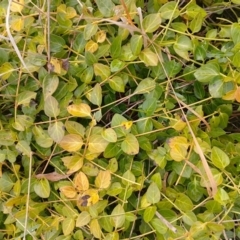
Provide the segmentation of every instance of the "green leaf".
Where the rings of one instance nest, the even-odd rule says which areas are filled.
[[[158,60],[159,62],[157,54],[152,51],[149,48],[145,48],[139,55],[140,60],[147,66],[157,66],[158,64]]]
[[[125,212],[122,206],[123,205],[118,204],[113,210],[110,216],[111,218],[111,222],[113,226],[117,229],[117,228],[121,228],[124,224],[125,220]]]
[[[138,154],[139,150],[139,144],[137,139],[134,135],[129,133],[129,134],[126,135],[126,137],[121,144],[121,147],[122,151],[129,155],[134,155]]]
[[[119,145],[115,143],[109,143],[106,148],[104,152],[104,157],[106,158],[110,158],[114,157],[121,152],[121,149]]]
[[[0,188],[2,192],[9,193],[13,187],[14,186],[14,182],[13,181],[10,177],[10,176],[11,175],[6,172],[4,172],[1,177],[0,180]]]
[[[143,39],[142,35],[134,35],[131,37],[130,44],[131,50],[134,55],[136,55],[136,56],[140,54],[143,44]]]
[[[214,62],[208,62],[207,64],[203,65],[198,69],[196,71],[194,74],[198,81],[205,83],[209,83],[213,78],[219,76],[220,74],[220,68],[218,64]]]
[[[187,211],[183,216],[182,218],[184,222],[185,223],[190,226],[192,226],[197,220],[197,218],[195,214],[191,211]]]
[[[228,155],[219,148],[217,147],[213,147],[212,149],[211,156],[211,160],[214,165],[220,169],[222,169],[222,170],[226,168],[230,163],[230,161]]]
[[[110,78],[108,82],[110,87],[115,91],[118,92],[124,92],[125,90],[125,86],[124,82],[122,78],[118,76],[113,76],[115,77]]]
[[[206,50],[203,46],[199,45],[198,47],[197,45],[194,51],[194,59],[197,61],[205,61],[206,55],[207,55],[207,51]]]
[[[159,219],[157,218],[155,218],[151,220],[150,223],[152,226],[154,230],[156,230],[157,233],[162,234],[162,235],[166,233],[168,229],[166,225]]]
[[[50,192],[51,190],[50,185],[47,179],[43,178],[41,179],[36,181],[34,185],[34,190],[37,195],[42,198],[48,198],[50,196]]]
[[[45,100],[44,105],[44,110],[45,114],[49,117],[53,117],[55,118],[59,115],[60,111],[59,104],[57,100],[52,96],[47,96],[49,97]]]
[[[143,218],[146,223],[150,222],[153,218],[157,209],[156,206],[150,206],[144,210]]]
[[[176,18],[180,15],[180,12],[178,8],[177,2],[173,1],[169,1],[171,2],[168,2],[161,7],[159,11],[162,18],[166,19],[170,19],[172,20]]]
[[[154,80],[150,78],[146,78],[142,80],[141,81],[137,87],[134,92],[134,94],[143,94],[151,92],[154,88],[155,88],[156,84]]]
[[[80,228],[86,225],[90,222],[91,218],[90,214],[86,211],[82,211],[78,216],[77,220],[76,221],[76,227],[79,227]]]
[[[210,95],[214,98],[221,98],[223,95],[224,82],[221,77],[219,78],[220,77],[216,77],[212,79],[209,84],[209,91]]]
[[[29,105],[31,101],[31,99],[35,99],[37,94],[37,93],[30,91],[25,91],[21,93],[17,96],[16,101],[17,101],[17,105]]]
[[[110,47],[110,54],[112,57],[113,58],[118,58],[120,56],[121,52],[122,38],[121,36],[117,36],[112,42],[111,46]]]
[[[82,32],[80,31],[76,36],[75,40],[73,42],[73,49],[79,53],[82,53],[84,49],[86,44],[86,39],[85,41],[84,36]]]
[[[30,144],[25,141],[26,140],[21,140],[17,143],[16,148],[16,149],[22,153],[22,154],[27,156],[30,157],[31,153],[31,149],[29,145]]]
[[[191,211],[192,210],[194,205],[193,204],[190,198],[186,195],[182,193],[178,193],[175,201],[175,205],[181,210],[185,212],[187,211]]]
[[[113,10],[115,6],[111,0],[97,0],[94,2],[96,2],[98,9],[104,17],[111,17],[113,14]]]
[[[81,81],[87,84],[91,83],[92,80],[94,75],[94,70],[93,66],[90,66],[85,69],[83,71],[80,76]]]
[[[218,202],[222,205],[224,206],[229,202],[230,198],[228,193],[222,188],[218,188],[218,190],[214,197],[214,200]]]
[[[92,66],[95,62],[96,64],[98,60],[95,55],[95,54],[92,53],[88,51],[85,51],[85,61],[88,66]]]
[[[137,127],[138,131],[140,134],[143,133],[149,133],[153,130],[153,126],[152,119],[150,118],[142,118],[144,119],[139,118],[139,121],[137,123]]]
[[[65,218],[62,223],[62,227],[64,236],[66,236],[70,235],[73,231],[75,226],[75,222],[74,218]]]
[[[50,37],[50,44],[51,48],[50,51],[54,53],[57,53],[62,51],[66,43],[64,39],[61,37],[54,34],[51,34]]]
[[[204,85],[198,81],[195,81],[194,84],[194,95],[199,99],[203,99],[205,96],[205,92]]]
[[[113,128],[116,133],[118,137],[126,136],[126,134],[130,132],[130,129],[127,129],[123,127],[123,123],[128,121],[127,120],[127,119],[121,115],[119,114],[114,114],[114,115],[111,122],[111,127]]]
[[[49,135],[55,142],[59,143],[62,139],[64,136],[65,132],[64,128],[64,124],[61,122],[54,122],[54,123],[49,125],[48,130]]]
[[[239,43],[240,41],[240,27],[238,23],[235,23],[231,24],[231,37],[235,45]]]
[[[158,203],[160,200],[160,191],[156,183],[154,182],[152,183],[151,183],[147,190],[146,195],[147,201],[152,204]]]
[[[161,14],[159,13],[151,13],[153,14],[149,14],[143,19],[142,24],[142,26],[145,31],[145,32],[150,33],[154,32],[155,31],[160,27],[161,21]]]

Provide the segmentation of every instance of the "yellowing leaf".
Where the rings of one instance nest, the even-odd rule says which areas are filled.
[[[158,57],[156,53],[152,52],[149,48],[145,48],[139,55],[140,60],[147,66],[157,66],[158,64]]]
[[[68,198],[75,198],[77,194],[77,193],[74,187],[70,186],[64,186],[59,188],[60,192],[62,192],[64,195],[65,196]]]
[[[110,171],[107,170],[105,171],[100,170],[97,177],[96,176],[95,183],[96,187],[97,187],[101,189],[108,188],[110,186],[111,182],[111,175]]]
[[[111,220],[112,224],[115,228],[119,228],[123,226],[125,221],[125,212],[123,208],[119,203],[113,210],[111,214]]]
[[[3,63],[0,67],[0,78],[3,80],[7,80],[11,75],[14,70],[13,66],[8,62]]]
[[[99,224],[97,219],[92,219],[92,221],[90,223],[90,231],[93,235],[95,238],[100,239],[101,239],[101,234],[102,234],[100,225]]]
[[[89,52],[93,53],[98,50],[98,44],[92,40],[91,40],[87,42],[85,46],[85,51],[89,51]]]
[[[73,18],[77,15],[76,10],[72,7],[67,7],[66,17],[69,19]]]
[[[85,191],[89,189],[89,182],[87,177],[83,172],[79,172],[78,175],[77,173],[73,181],[75,186],[77,190],[81,191]]]
[[[83,145],[83,141],[81,137],[82,136],[80,136],[76,134],[67,134],[69,135],[65,135],[59,143],[60,147],[61,147],[65,150],[69,152],[75,152],[81,149],[82,145]]]
[[[121,125],[125,130],[126,130],[130,129],[133,123],[132,121],[124,121],[126,122],[122,122]]]
[[[21,17],[17,16],[11,21],[10,25],[11,29],[18,32],[22,30],[24,27],[24,21]]]
[[[96,189],[89,189],[83,192],[85,193],[81,194],[80,195],[78,201],[78,205],[81,207],[87,207],[93,205],[99,201],[99,197],[98,192]]]
[[[75,222],[74,218],[70,218],[68,217],[64,219],[62,223],[62,227],[64,236],[68,236],[69,235],[73,232],[75,224]]]
[[[90,214],[86,211],[82,211],[78,216],[77,220],[76,221],[76,227],[80,227],[79,228],[86,225],[90,222],[91,218]]]
[[[185,159],[187,155],[187,150],[189,146],[189,143],[188,143],[186,138],[185,137],[177,136],[178,137],[174,137],[170,139],[169,138],[170,155],[173,159],[173,160],[177,161],[181,161]]]
[[[116,142],[117,140],[117,135],[115,131],[111,128],[106,128],[108,129],[104,129],[101,134],[104,139],[109,142]]]
[[[100,30],[102,31],[98,31],[95,35],[95,38],[98,43],[103,43],[105,41],[106,37],[106,32],[104,30]]]
[[[89,136],[88,148],[89,152],[94,153],[100,153],[104,152],[104,151],[106,148],[109,142],[104,139],[101,135],[96,134]]]
[[[68,170],[67,174],[69,174],[77,171],[82,168],[83,162],[83,158],[77,155],[73,155],[75,156],[71,156],[63,157],[62,160],[64,164],[67,168]]]
[[[50,185],[47,179],[43,178],[44,179],[41,179],[36,182],[35,182],[34,186],[34,190],[36,194],[42,198],[48,198],[50,195]]]
[[[73,116],[80,117],[91,117],[91,109],[89,105],[84,103],[79,103],[81,104],[74,104],[70,105],[67,107],[67,111]]]
[[[14,0],[16,1],[12,2],[10,10],[13,12],[17,12],[21,13],[22,10],[24,6],[24,0]]]
[[[122,151],[129,155],[134,155],[138,154],[139,150],[139,144],[137,138],[132,134],[127,134],[126,138],[123,141],[121,145],[121,149],[124,150]]]

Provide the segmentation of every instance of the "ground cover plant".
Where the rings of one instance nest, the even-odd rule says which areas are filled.
[[[207,0],[203,1],[133,0],[15,0],[1,0],[0,5],[0,73],[1,85],[0,144],[0,239],[42,239],[46,240],[97,239],[115,240],[122,239],[183,239],[187,240],[224,239],[240,239],[239,215],[240,211],[239,183],[240,161],[239,105],[240,101],[240,26],[238,22],[240,14],[240,1]]]

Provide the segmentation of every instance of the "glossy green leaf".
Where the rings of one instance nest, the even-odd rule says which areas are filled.
[[[214,62],[210,62],[204,65],[202,65],[199,69],[198,68],[194,74],[198,81],[205,83],[209,83],[214,77],[218,77],[220,74],[220,69],[218,64]]]
[[[212,150],[211,156],[211,160],[214,165],[220,169],[223,169],[230,164],[230,161],[228,156],[224,151],[217,147],[213,147]]]

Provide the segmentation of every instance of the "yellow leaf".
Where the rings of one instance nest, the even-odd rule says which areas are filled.
[[[18,17],[16,17],[16,18],[12,20],[10,25],[11,29],[18,32],[21,31],[24,27],[24,20],[22,18]]]
[[[74,187],[70,186],[63,186],[62,188],[61,186],[59,190],[68,198],[75,198],[77,194],[77,193]]]
[[[232,90],[226,93],[222,98],[225,100],[234,100],[235,98],[236,93],[236,89],[235,89],[233,90]]]
[[[66,15],[66,17],[69,19],[73,18],[77,15],[76,10],[72,7],[67,7],[66,12],[67,10]]]
[[[238,87],[236,91],[235,96],[236,101],[240,103],[240,87]]]
[[[51,64],[51,71],[58,74],[61,74],[61,61],[59,61],[59,60],[55,58],[51,58],[50,62]]]
[[[7,80],[11,75],[14,69],[12,65],[10,63],[6,62],[7,63],[3,63],[0,67],[0,76],[2,80]]]
[[[125,130],[126,130],[130,129],[133,123],[132,121],[124,121],[126,122],[122,122],[121,125]]]
[[[98,31],[95,36],[95,40],[96,38],[97,43],[103,43],[105,41],[106,37],[106,32],[103,30],[99,31]]]
[[[91,40],[87,42],[85,46],[85,51],[90,51],[88,52],[95,53],[93,52],[97,51],[98,47],[98,44],[92,40]]]
[[[13,12],[19,12],[19,14],[22,10],[24,6],[24,0],[14,0],[16,1],[12,2],[10,10]]]
[[[111,175],[110,171],[107,170],[105,171],[100,170],[97,177],[96,176],[95,183],[96,187],[101,188],[99,189],[104,189],[109,187],[111,183]]]
[[[81,191],[85,191],[89,189],[89,182],[87,177],[83,172],[79,172],[75,177],[73,181],[75,186],[77,189],[77,190]]]
[[[189,143],[188,143],[186,138],[185,137],[177,136],[178,137],[174,137],[170,139],[169,140],[169,144],[168,142],[170,149],[170,156],[171,156],[173,160],[177,161],[181,161],[185,159],[187,155],[187,150],[189,146]]]
[[[61,147],[65,150],[69,152],[75,152],[81,149],[82,145],[83,145],[83,141],[81,137],[82,136],[80,136],[76,134],[67,134],[69,135],[65,135],[59,143],[60,147]]]
[[[91,110],[90,106],[84,103],[79,103],[81,104],[74,104],[70,105],[67,107],[67,111],[73,116],[80,117],[91,117]]]

